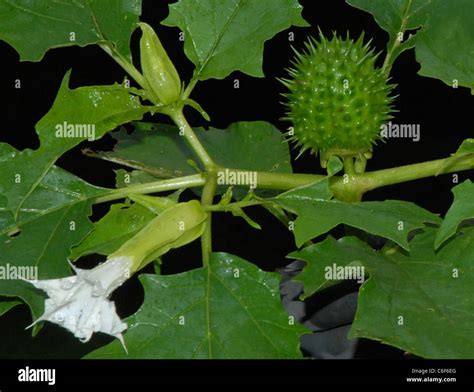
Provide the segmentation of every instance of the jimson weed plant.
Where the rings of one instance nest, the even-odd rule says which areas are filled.
[[[474,298],[474,186],[470,180],[457,181],[458,173],[474,169],[474,139],[467,139],[448,157],[401,166],[389,161],[383,170],[369,170],[379,146],[412,130],[398,119],[404,98],[392,77],[398,56],[409,49],[415,53],[422,77],[438,79],[445,89],[460,94],[474,87],[474,38],[471,27],[474,4],[469,0],[448,2],[441,0],[347,0],[348,5],[368,12],[388,35],[386,49],[377,49],[368,32],[332,32],[306,22],[304,3],[297,0],[179,0],[169,5],[169,14],[152,15],[164,26],[177,28],[174,41],[157,33],[157,24],[145,23],[141,0],[66,0],[61,2],[18,0],[0,2],[0,38],[17,51],[21,61],[39,62],[51,48],[96,45],[124,72],[121,81],[111,85],[71,87],[76,68],[65,73],[51,109],[36,122],[37,148],[19,150],[7,142],[9,130],[1,130],[0,157],[0,314],[4,319],[22,303],[31,309],[31,333],[35,335],[57,324],[85,343],[98,334],[111,335],[102,345],[92,347],[85,358],[282,358],[324,357],[304,347],[305,338],[324,336],[282,298],[288,287],[299,288],[292,303],[302,303],[352,280],[359,284],[356,313],[339,339],[348,343],[362,337],[381,342],[416,356],[428,358],[474,358]],[[278,34],[288,34],[287,47],[294,51],[278,72],[281,119],[278,127],[266,121],[239,121],[223,129],[213,128],[213,107],[202,103],[194,90],[211,79],[224,80],[235,71],[263,79],[264,44]],[[289,266],[278,270],[263,270],[236,254],[225,253],[216,244],[215,220],[227,212],[264,234],[269,229],[249,212],[257,208],[274,217],[272,225],[281,225],[294,237],[293,252],[281,255]],[[449,173],[453,176],[453,202],[443,217],[409,201],[386,199],[367,201],[366,196],[378,188]],[[115,163],[116,187],[94,185],[61,167],[60,158],[75,148],[98,164]],[[113,295],[137,275],[145,296],[138,309],[124,318]],[[178,266],[184,263],[179,248],[199,245],[200,251],[192,257],[200,263],[182,273],[163,274],[162,257],[173,256],[166,262]],[[193,66],[192,76],[183,71],[174,57],[178,46]],[[292,170],[291,158],[311,161],[311,172],[301,173]],[[246,103],[233,101],[223,92],[216,98],[232,108]],[[85,267],[82,261],[95,254],[96,265]],[[110,145],[95,142],[103,137]],[[92,213],[100,206],[104,214]]]

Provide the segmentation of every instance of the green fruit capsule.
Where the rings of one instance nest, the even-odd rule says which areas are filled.
[[[158,37],[153,29],[147,23],[139,23],[142,33],[140,44],[141,66],[147,89],[151,95],[152,100],[164,105],[168,105],[178,100],[181,94],[181,83],[179,75],[174,65],[168,56]]]
[[[356,41],[334,37],[329,41],[321,33],[319,42],[312,38],[306,45],[306,53],[298,53],[293,68],[289,70],[290,78],[281,80],[290,92],[283,95],[287,98],[286,105],[288,109],[286,119],[294,123],[291,138],[302,150],[309,150],[315,154],[319,153],[323,166],[332,155],[342,157],[369,157],[373,144],[380,138],[380,127],[391,118],[393,99],[390,95],[394,86],[388,83],[387,76],[382,69],[374,67],[377,56],[363,41],[363,35]]]
[[[177,248],[185,245],[200,237],[204,230],[207,216],[200,204],[196,199],[188,202],[175,204],[175,205],[166,209],[159,215],[148,223],[141,231],[125,243],[107,259],[111,259],[117,257],[130,257],[132,260],[132,273],[144,267],[148,263],[166,253],[171,249]]]

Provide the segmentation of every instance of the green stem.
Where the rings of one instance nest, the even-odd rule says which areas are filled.
[[[261,172],[256,172],[257,184],[257,188],[280,190],[288,190],[324,179],[326,176],[322,175],[290,173]],[[234,169],[228,169],[228,174],[234,173],[238,176],[239,173],[246,173],[246,170]],[[218,168],[217,172],[224,172],[226,168]]]
[[[194,76],[193,79],[191,79],[183,94],[182,100],[188,99],[198,81]]]
[[[349,192],[357,192],[362,193],[382,187],[433,176],[461,171],[474,169],[474,155],[470,154],[462,157],[454,156],[447,158],[392,168],[351,176],[350,181],[344,181],[343,177],[334,176],[330,179],[331,189],[337,198]],[[96,199],[94,203],[99,203],[123,198],[130,194],[147,194],[206,185],[207,181],[201,173],[177,178],[115,189]],[[285,191],[309,184],[326,178],[326,176],[320,175],[263,172],[257,172],[257,183],[259,188]],[[229,168],[229,172],[244,172],[246,171]],[[221,168],[217,170],[225,170]]]
[[[398,38],[397,34],[392,43],[392,46],[388,50],[382,66],[382,70],[388,75],[390,72],[394,61],[396,57],[396,55],[394,59],[395,52],[400,48],[401,42]],[[404,33],[408,20],[409,16],[409,12],[411,8],[412,4],[412,0],[408,0],[408,2],[401,20],[401,24],[400,26],[399,33]]]
[[[251,201],[241,201],[232,203],[225,205],[218,205],[220,204],[206,206],[206,211],[221,212],[231,211],[235,209],[239,209],[247,207],[265,204],[267,202],[264,200],[260,200],[258,201],[255,200]]]
[[[205,185],[206,181],[202,174],[197,174],[193,175],[187,176],[142,184],[119,188],[110,191],[109,193],[99,197],[95,201],[95,203],[101,203],[124,198],[132,194],[146,194],[153,193],[176,190],[185,188],[196,187]]]
[[[215,169],[211,168],[212,169],[208,169],[207,174],[206,183],[203,189],[201,200],[201,204],[203,208],[207,210],[213,203],[213,201],[217,186],[217,175]],[[208,216],[206,222],[205,229],[201,237],[201,246],[202,252],[203,266],[206,267],[209,265],[209,261],[210,255],[212,251],[212,211],[207,211]]]
[[[386,74],[388,75],[390,73],[392,65],[393,65],[393,56],[396,49],[400,46],[400,42],[397,36],[397,39],[396,37],[392,46],[388,51],[383,63],[382,67],[382,71]]]
[[[358,176],[358,180],[361,185],[364,193],[365,192],[381,187],[433,176],[460,171],[474,169],[474,154],[470,154],[462,157],[457,156],[414,164],[371,172],[366,173]]]
[[[145,80],[143,76],[135,67],[135,66],[126,59],[119,53],[113,48],[111,48],[107,43],[103,43],[98,45],[108,54],[128,73],[139,85],[142,89],[146,89]]]
[[[368,191],[381,187],[438,175],[455,172],[474,169],[474,154],[470,154],[462,157],[456,156],[425,162],[358,174],[350,176],[349,180],[339,176],[335,176],[331,178],[331,189],[338,199],[346,193],[354,192],[363,194]],[[272,189],[285,191],[309,184],[327,178],[322,175],[281,173],[263,172],[257,172],[257,183],[258,188],[267,189]],[[229,169],[229,172],[244,172],[246,171],[235,169]],[[221,168],[218,170],[226,170]]]
[[[356,174],[361,174],[365,173],[367,164],[367,158],[361,154],[361,155],[355,158],[354,168]]]
[[[343,160],[344,170],[345,174],[347,174],[351,176],[355,175],[354,158],[350,156],[351,157],[345,157]]]
[[[204,165],[206,169],[211,169],[215,167],[215,165],[212,159],[202,145],[187,121],[182,111],[182,107],[174,110],[170,110],[169,114],[172,119],[178,127],[183,136],[185,137],[188,143],[198,156]]]

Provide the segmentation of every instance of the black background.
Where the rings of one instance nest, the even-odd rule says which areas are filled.
[[[199,83],[191,96],[211,115],[213,127],[224,128],[237,121],[269,121],[283,131],[290,125],[279,120],[284,112],[280,95],[285,89],[275,78],[285,76],[285,70],[293,56],[290,44],[299,50],[309,35],[317,35],[317,26],[328,36],[333,30],[342,35],[349,31],[351,38],[357,38],[364,30],[366,38],[371,38],[378,51],[383,51],[389,36],[378,27],[371,15],[351,7],[341,0],[320,1],[300,0],[304,8],[303,17],[314,27],[304,28],[292,27],[265,44],[263,68],[266,78],[258,79],[236,72],[223,80],[211,80]],[[62,79],[67,70],[72,68],[71,87],[122,82],[124,75],[122,69],[97,46],[63,48],[49,51],[39,63],[20,62],[14,48],[0,41],[0,57],[2,61],[2,71],[0,75],[2,118],[0,141],[9,143],[19,149],[38,148],[39,142],[34,130],[35,123],[50,109]],[[421,140],[415,143],[409,139],[390,140],[377,146],[373,159],[369,161],[368,171],[445,157],[454,152],[463,140],[472,135],[469,118],[473,100],[468,88],[453,89],[438,80],[417,76],[419,65],[416,61],[414,50],[402,54],[395,63],[392,74],[393,82],[398,85],[395,93],[400,95],[395,102],[397,113],[393,122],[421,125]],[[250,215],[263,226],[262,232],[247,226],[242,220],[221,214],[214,217],[214,250],[236,254],[269,271],[287,264],[286,254],[294,250],[293,236],[271,216],[257,208],[250,210]],[[77,358],[110,340],[104,336],[96,336],[87,344],[78,343],[67,331],[48,323],[34,340],[22,328],[30,323],[30,316],[26,306],[16,308],[0,319],[0,330],[3,344],[0,348],[0,358]],[[451,203],[452,175],[445,175],[380,189],[366,194],[365,200],[399,199],[414,202],[435,213],[444,214]],[[179,29],[160,26],[159,22],[168,15],[168,1],[143,0],[143,19],[156,29],[170,56],[186,81],[192,75],[193,66],[183,53],[183,44],[178,39]],[[82,156],[81,149],[86,143],[65,154],[57,164],[93,184],[111,187],[115,185],[114,169],[119,166]],[[163,273],[172,273],[199,266],[199,244],[195,243],[187,247],[173,252],[164,258]],[[136,279],[132,279],[114,294],[120,315],[125,316],[136,311],[143,298],[143,292]],[[355,355],[359,358],[404,358],[401,351],[373,342],[362,343]],[[294,172],[321,173],[318,161],[308,154],[293,162]],[[189,122],[194,126],[207,125],[196,113],[189,110]],[[114,144],[109,136],[91,146],[96,149],[109,148]],[[108,207],[103,205],[94,208],[95,219],[106,212]],[[134,33],[132,43],[134,54],[137,59],[138,34]],[[97,258],[87,258],[81,265],[91,265],[97,262]],[[14,79],[21,79],[22,89],[14,89]],[[288,31],[295,32],[295,42],[288,42]],[[459,173],[459,183],[469,177],[469,173]],[[236,78],[241,82],[239,90],[232,87]]]

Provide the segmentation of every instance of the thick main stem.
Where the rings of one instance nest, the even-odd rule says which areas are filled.
[[[461,171],[474,169],[474,155],[467,155],[463,157],[454,156],[447,158],[392,168],[351,176],[350,181],[345,181],[343,177],[335,176],[331,178],[331,189],[337,198],[347,192],[357,191],[364,193],[381,187],[433,176]],[[130,194],[140,194],[155,193],[192,187],[204,186],[207,182],[203,174],[193,175],[110,190],[102,196],[96,199],[94,203],[99,203],[123,198]],[[309,184],[326,178],[326,176],[309,174],[297,174],[265,172],[257,172],[257,183],[259,188],[285,191]],[[237,173],[246,171],[235,169],[228,169],[229,173],[233,172]]]
[[[457,156],[414,164],[408,165],[365,173],[357,177],[363,188],[363,193],[381,187],[433,176],[460,171],[474,169],[474,154],[466,155],[461,157]]]
[[[331,189],[337,198],[341,197],[346,193],[356,192],[361,194],[381,187],[443,174],[474,169],[474,154],[461,157],[457,156],[425,162],[413,164],[392,168],[352,175],[349,179],[339,176],[335,176],[331,178]],[[257,183],[259,188],[280,190],[285,191],[309,184],[326,178],[326,176],[320,175],[261,172],[257,172]],[[229,172],[244,172],[246,171],[235,169],[229,169]]]
[[[170,111],[169,115],[178,127],[181,135],[184,136],[190,146],[198,156],[205,168],[206,179],[201,199],[201,205],[205,208],[213,204],[213,201],[217,185],[217,177],[216,166],[212,159],[202,145],[187,121],[182,111],[182,107]],[[212,212],[208,210],[205,229],[201,237],[201,242],[203,265],[205,267],[209,265],[209,260],[212,249]]]
[[[210,255],[212,251],[212,211],[208,211],[205,229],[201,237],[201,244],[202,252],[203,266],[207,267],[209,265],[209,261]],[[217,174],[215,169],[211,168],[212,169],[208,169],[207,174],[206,183],[203,189],[201,200],[201,204],[204,209],[212,205],[217,186]]]

